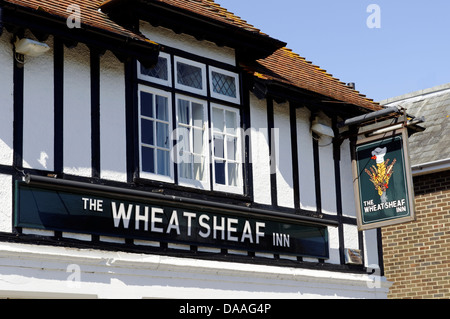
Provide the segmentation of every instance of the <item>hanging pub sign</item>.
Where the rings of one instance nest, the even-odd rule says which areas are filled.
[[[329,258],[328,245],[328,232],[326,226],[300,223],[290,220],[229,211],[208,205],[208,202],[194,206],[170,200],[170,196],[165,200],[144,197],[128,196],[120,193],[120,189],[114,193],[93,191],[88,188],[69,188],[52,185],[35,185],[17,181],[15,196],[15,227],[20,227],[126,238],[160,242],[240,250],[321,258]]]
[[[390,132],[357,141],[355,149],[355,157],[353,161],[354,189],[357,213],[358,229],[364,230],[402,223],[415,220],[413,187],[408,153],[407,142],[408,137],[406,127],[404,129]]]

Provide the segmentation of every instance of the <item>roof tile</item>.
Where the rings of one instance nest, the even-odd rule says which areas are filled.
[[[290,49],[286,48],[281,48],[265,59],[261,59],[251,64],[245,66],[248,72],[252,73],[256,76],[261,78],[260,74],[264,74],[265,79],[275,81],[317,93],[344,102],[373,110],[377,110],[381,108],[379,104],[361,94],[357,91],[349,87],[334,77],[326,71],[308,61]]]

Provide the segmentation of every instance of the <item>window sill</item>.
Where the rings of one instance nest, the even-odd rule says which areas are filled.
[[[217,198],[225,198],[227,199],[245,202],[251,202],[252,200],[251,196],[243,193],[243,188],[241,192],[234,192],[223,190],[214,190],[197,188],[186,184],[180,184],[168,183],[156,180],[152,180],[141,177],[136,177],[132,180],[135,184],[154,188],[158,188],[158,192],[163,192],[166,190],[175,192],[179,192],[195,194],[209,196]]]

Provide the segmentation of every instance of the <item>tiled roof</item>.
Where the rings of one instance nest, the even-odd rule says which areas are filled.
[[[5,0],[4,2],[33,10],[39,11],[56,17],[66,19],[75,12],[67,9],[72,5],[78,5],[81,11],[81,23],[86,26],[95,28],[101,30],[111,32],[117,35],[141,41],[148,42],[148,39],[127,29],[111,20],[107,15],[99,10],[100,5],[105,1],[99,0],[30,0]]]
[[[424,117],[426,121],[422,124],[427,130],[414,134],[408,139],[409,147],[409,153],[412,166],[420,165],[432,162],[450,159],[450,83],[427,89],[388,99],[382,102],[389,106],[394,105],[406,108],[408,113],[416,117]]]
[[[370,110],[379,110],[381,106],[350,88],[323,70],[307,61],[302,57],[286,48],[281,48],[268,57],[257,61],[253,64],[246,66],[247,70],[257,77],[282,83],[293,87],[311,91],[333,99],[355,105]],[[41,11],[59,18],[67,19],[72,13],[66,9],[73,4],[80,6],[81,12],[81,21],[83,25],[112,33],[121,36],[148,43],[153,41],[127,29],[110,19],[107,14],[98,9],[102,6],[109,3],[119,2],[116,0],[43,0],[39,1],[31,0],[4,0],[3,2],[34,10]],[[199,15],[264,37],[269,37],[258,29],[232,13],[223,8],[212,0],[141,0],[142,2],[159,3]]]
[[[380,110],[381,106],[348,86],[344,83],[335,78],[324,70],[308,61],[288,48],[281,48],[268,57],[264,59],[259,60],[252,64],[245,66],[248,72],[250,72],[255,76],[265,80],[276,81],[291,86],[317,93],[333,99],[373,110]]]
[[[228,24],[244,29],[251,32],[258,33],[265,36],[261,31],[241,18],[230,12],[216,3],[212,0],[155,0],[176,7],[217,20],[222,22]]]

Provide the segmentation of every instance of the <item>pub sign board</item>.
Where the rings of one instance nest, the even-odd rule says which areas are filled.
[[[329,258],[327,226],[299,223],[294,221],[247,214],[231,213],[209,206],[206,201],[204,207],[188,207],[177,202],[161,201],[145,198],[130,198],[119,194],[96,193],[89,189],[67,189],[52,185],[34,185],[16,181],[14,227],[19,227],[90,234],[171,243],[279,254],[314,257],[325,259]]]
[[[414,206],[414,197],[407,143],[408,136],[406,128],[401,130],[393,131],[380,135],[357,141],[355,149],[355,158],[353,162],[354,189],[357,213],[358,229],[363,230],[372,229],[411,221],[415,219]]]

